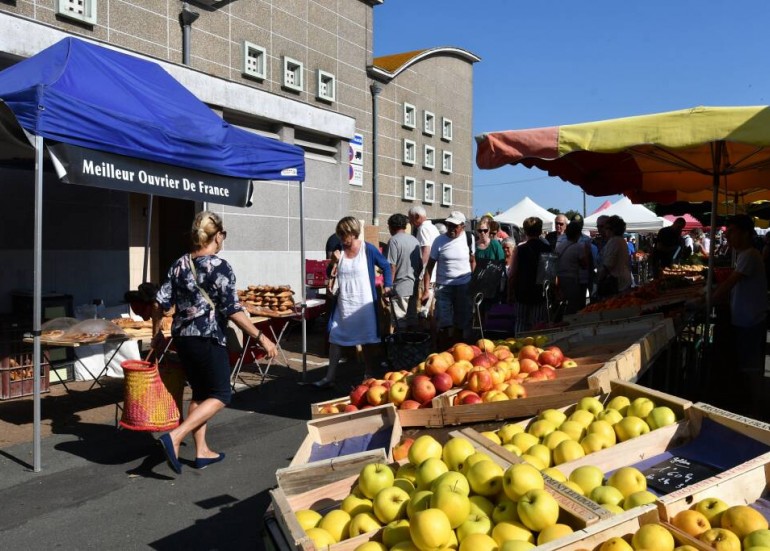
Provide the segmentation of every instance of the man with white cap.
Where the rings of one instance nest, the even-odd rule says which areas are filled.
[[[417,205],[409,209],[408,214],[409,221],[415,230],[415,235],[420,246],[423,269],[427,266],[430,256],[430,252],[433,242],[440,234],[438,227],[433,225],[431,221],[427,218],[426,210],[421,206]],[[433,309],[434,298],[433,289],[435,282],[435,275],[434,273],[427,296],[423,293],[418,315],[421,320],[427,320],[430,316]]]
[[[434,240],[423,280],[423,301],[427,298],[432,272],[436,268],[436,278],[435,287],[437,328],[442,332],[445,342],[439,345],[450,344],[460,338],[467,340],[471,337],[471,328],[472,306],[469,288],[475,263],[473,236],[467,237],[465,232],[466,218],[462,212],[452,211],[445,221],[447,232]]]

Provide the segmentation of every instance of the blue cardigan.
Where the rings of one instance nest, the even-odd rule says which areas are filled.
[[[378,334],[380,330],[379,325],[379,303],[377,296],[375,281],[375,265],[382,270],[384,278],[384,286],[389,288],[392,287],[392,276],[390,264],[375,246],[367,242],[364,242],[370,283],[372,293],[375,317]],[[336,301],[333,301],[328,323],[328,330],[330,331],[336,308]]]

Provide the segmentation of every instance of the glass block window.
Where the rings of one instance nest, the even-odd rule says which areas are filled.
[[[96,0],[57,0],[57,14],[67,18],[90,24],[96,24],[97,20],[97,4]]]
[[[266,79],[267,75],[267,58],[266,49],[250,42],[244,40],[243,49],[243,59],[244,64],[242,73],[246,76],[262,80]]]
[[[443,184],[442,191],[442,206],[451,206],[453,203],[452,185],[448,184]]]
[[[283,86],[288,89],[300,92],[304,90],[304,82],[303,73],[304,67],[302,63],[289,57],[284,57],[283,69],[284,73],[283,80]]]
[[[435,166],[435,147],[425,144],[424,147],[424,154],[423,167],[429,169],[433,169]]]
[[[416,196],[416,180],[411,177],[404,177],[403,186],[403,199],[408,200],[414,200]]]
[[[407,128],[415,128],[416,122],[416,109],[414,105],[407,103],[403,103],[403,126]]]
[[[453,157],[451,152],[447,151],[442,151],[442,172],[447,173],[451,173],[453,168]]]
[[[444,117],[442,120],[442,139],[447,141],[451,141],[453,137],[453,125],[450,119]]]
[[[414,141],[410,140],[404,139],[403,144],[403,163],[405,164],[414,165],[416,158],[416,145]]]
[[[435,182],[429,180],[425,180],[424,185],[424,203],[435,203]]]
[[[436,119],[434,113],[428,111],[424,111],[423,128],[423,133],[427,135],[434,135],[435,131],[435,125]]]
[[[329,102],[334,102],[336,95],[336,80],[333,74],[320,70],[319,69],[317,77],[318,83],[317,98]]]

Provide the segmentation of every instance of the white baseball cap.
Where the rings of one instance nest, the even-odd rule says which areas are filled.
[[[451,211],[449,217],[444,222],[457,225],[466,224],[466,217],[462,212],[458,211]]]

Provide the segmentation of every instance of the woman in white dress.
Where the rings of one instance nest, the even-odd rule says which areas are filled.
[[[383,296],[388,296],[392,285],[391,269],[387,260],[376,247],[360,239],[361,227],[357,219],[346,216],[337,223],[336,232],[342,243],[342,251],[335,251],[332,262],[336,261],[331,286],[335,286],[337,290],[336,298],[329,316],[329,365],[325,377],[313,384],[319,388],[329,388],[334,384],[342,347],[362,345],[367,375],[373,375],[375,350],[370,346],[380,344],[379,319],[379,310],[375,282],[375,265],[382,270],[384,278]]]

